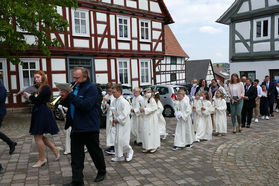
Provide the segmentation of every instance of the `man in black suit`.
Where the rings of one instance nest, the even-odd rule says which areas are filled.
[[[268,93],[269,108],[269,112],[272,118],[273,117],[274,117],[273,111],[275,96],[275,83],[270,81],[270,77],[267,75],[266,77],[265,75],[264,83],[263,81],[262,85],[265,85],[267,89]]]
[[[252,81],[249,77],[246,81],[245,87],[245,96],[243,97],[244,101],[243,107],[242,110],[242,127],[250,128],[251,121],[253,112],[253,108],[257,105],[256,104],[255,100],[257,96],[257,89],[256,87],[252,85]],[[247,126],[246,123],[246,119],[247,121]]]

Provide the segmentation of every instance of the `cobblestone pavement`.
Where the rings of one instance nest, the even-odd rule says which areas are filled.
[[[228,126],[229,132],[226,136],[220,137],[213,137],[213,141],[195,143],[193,149],[185,149],[178,151],[172,151],[173,141],[173,133],[175,129],[175,118],[166,118],[169,135],[166,140],[163,140],[159,151],[153,154],[145,154],[141,152],[141,148],[137,146],[133,147],[135,154],[133,160],[129,162],[114,163],[110,161],[111,156],[105,155],[107,170],[107,175],[105,180],[97,185],[278,185],[279,181],[279,120],[278,122],[279,114],[267,121],[260,120],[258,124],[252,123],[251,129],[244,129],[243,133],[232,134],[230,120]],[[38,154],[32,137],[28,133],[31,114],[13,113],[9,113],[5,119],[1,130],[12,138],[18,142],[15,152],[11,157],[8,153],[8,147],[4,142],[0,141],[0,160],[5,170],[4,174],[0,174],[0,186],[11,185],[60,185],[71,181],[71,176],[70,155],[63,155],[57,162],[51,151],[47,148],[46,153],[48,161],[47,165],[41,168],[31,168],[38,158]],[[87,152],[84,171],[86,185],[94,185],[94,179],[96,175],[96,170]],[[59,126],[61,130],[59,134],[54,136],[48,136],[57,146],[64,147],[65,141],[65,132],[63,129],[64,122],[58,122]],[[105,132],[102,128],[100,140],[103,148],[105,143]]]

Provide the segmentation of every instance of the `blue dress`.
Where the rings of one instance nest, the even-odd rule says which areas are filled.
[[[46,85],[41,88],[41,91],[38,96],[33,95],[29,97],[30,101],[34,104],[32,111],[32,116],[31,120],[30,131],[29,131],[31,135],[41,135],[47,133],[51,134],[52,135],[57,134],[59,131],[55,118],[51,109],[47,106],[47,102],[50,102],[51,92],[50,86]]]

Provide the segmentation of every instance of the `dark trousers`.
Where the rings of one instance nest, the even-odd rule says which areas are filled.
[[[269,116],[269,109],[268,106],[269,108],[269,103],[268,98],[264,97],[261,97],[260,102],[260,112],[261,116]]]
[[[244,104],[242,110],[242,127],[245,127],[246,125],[246,120],[247,122],[247,126],[250,126],[253,113],[253,107],[250,107],[246,104]]]
[[[5,142],[10,146],[13,142],[10,138],[0,131],[0,139],[1,139]],[[0,127],[1,127],[4,116],[2,115],[0,115]]]
[[[273,112],[274,108],[274,99],[269,98],[269,113],[272,114],[273,114],[274,110]]]
[[[84,133],[71,133],[71,157],[72,163],[71,161],[72,171],[72,182],[75,184],[83,184],[83,177],[84,161],[85,155],[84,150],[84,146],[86,146],[91,157],[98,171],[98,174],[105,174],[106,172],[106,167],[102,150],[99,146],[99,133],[95,132],[86,132]]]
[[[277,97],[276,101],[277,105],[276,104],[276,109],[279,109],[279,99]]]

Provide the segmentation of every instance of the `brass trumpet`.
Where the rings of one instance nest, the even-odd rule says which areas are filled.
[[[58,105],[62,98],[63,97],[59,96],[51,102],[50,105],[54,107]],[[75,82],[75,83],[70,85],[70,86],[73,90],[74,88],[77,84],[79,82]]]

